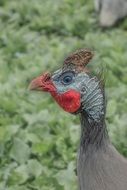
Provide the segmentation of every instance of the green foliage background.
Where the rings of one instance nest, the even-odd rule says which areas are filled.
[[[98,71],[98,68],[104,68],[106,71],[105,75],[106,79],[106,93],[108,98],[107,113],[106,120],[112,142],[123,155],[127,156],[127,30],[127,24],[125,19],[119,27],[108,30],[103,30],[98,27],[98,18],[94,11],[93,0],[28,0],[30,1],[22,0],[0,0],[0,190],[64,190],[77,189],[77,181],[75,173],[77,149],[79,141],[80,126],[79,119],[62,111],[47,94],[28,92],[27,88],[30,80],[41,73],[48,70],[52,71],[60,67],[65,56],[69,53],[79,48],[90,47],[95,51],[95,57],[90,66],[93,71]]]

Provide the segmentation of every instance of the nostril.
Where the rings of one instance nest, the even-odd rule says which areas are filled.
[[[47,72],[48,73],[43,74],[42,81],[42,82],[46,82],[50,80],[51,78],[51,74]]]
[[[50,80],[51,79],[51,75],[49,74],[48,73],[46,80]]]

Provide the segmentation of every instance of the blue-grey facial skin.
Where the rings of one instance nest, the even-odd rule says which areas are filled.
[[[88,115],[91,118],[95,121],[98,122],[100,119],[104,114],[104,96],[102,90],[100,86],[100,81],[96,78],[98,77],[92,77],[87,73],[84,72],[76,73],[75,70],[67,70],[63,71],[62,69],[55,71],[54,74],[52,76],[52,80],[54,84],[57,89],[57,92],[61,94],[68,91],[72,89],[77,91],[80,92],[81,96],[81,110],[84,110]],[[71,77],[71,81],[67,83],[66,82],[66,78],[70,80]],[[65,83],[64,81],[65,79]]]

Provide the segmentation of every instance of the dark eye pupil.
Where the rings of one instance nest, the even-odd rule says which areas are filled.
[[[63,82],[67,84],[71,82],[72,81],[72,77],[71,76],[67,76],[63,78]]]

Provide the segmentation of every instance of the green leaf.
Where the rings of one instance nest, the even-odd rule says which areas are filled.
[[[117,104],[115,100],[113,99],[108,101],[107,110],[107,115],[108,117],[112,117],[115,113],[117,108]]]
[[[17,162],[21,164],[25,163],[28,159],[30,155],[30,151],[31,152],[29,147],[26,143],[22,142],[24,141],[18,138],[15,138],[13,142],[13,145],[11,150],[10,157],[17,161]]]
[[[42,166],[37,160],[33,159],[29,160],[28,161],[27,168],[30,175],[37,177],[41,175],[43,167]]]
[[[76,190],[76,184],[75,182],[77,181],[74,171],[75,167],[73,162],[71,162],[68,164],[68,168],[64,170],[59,171],[56,175],[56,178],[59,184],[65,187],[63,188],[66,190],[67,190],[72,188]]]

